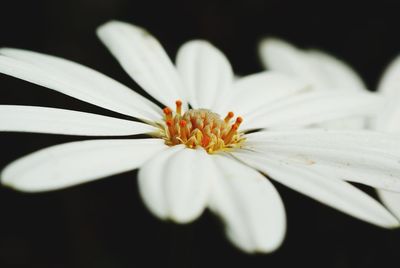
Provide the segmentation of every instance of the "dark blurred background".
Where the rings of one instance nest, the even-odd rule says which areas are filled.
[[[345,215],[275,183],[285,203],[288,217],[288,232],[283,246],[275,253],[268,255],[247,255],[234,248],[224,237],[222,224],[208,211],[195,223],[183,226],[162,222],[151,215],[141,202],[136,183],[136,171],[63,190],[40,194],[24,194],[0,187],[0,268],[25,267],[101,267],[252,267],[397,267],[400,244],[400,230],[383,230]],[[257,40],[265,36],[281,37],[302,47],[315,47],[328,51],[349,62],[363,77],[372,91],[387,63],[400,52],[399,15],[400,5],[393,2],[376,1],[375,3],[323,1],[319,4],[300,1],[271,0],[223,1],[201,0],[190,1],[82,0],[3,1],[0,6],[0,46],[18,47],[56,55],[80,62],[103,72],[137,90],[138,86],[128,77],[93,34],[97,26],[111,19],[117,19],[141,25],[157,36],[170,55],[174,56],[179,46],[188,39],[199,38],[208,39],[226,53],[238,74],[247,74],[262,70],[256,51]],[[0,74],[0,104],[25,104],[67,108],[109,115],[114,114],[55,92]],[[0,167],[23,155],[48,146],[83,138],[36,134],[0,133]]]

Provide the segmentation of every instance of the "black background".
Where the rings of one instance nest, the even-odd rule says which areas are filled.
[[[207,211],[197,222],[183,226],[162,222],[152,216],[143,205],[138,194],[135,171],[60,191],[32,195],[19,193],[5,188],[0,188],[0,267],[157,267],[279,267],[390,267],[397,267],[400,253],[400,231],[383,230],[350,217],[276,184],[285,203],[288,217],[288,230],[285,242],[279,250],[270,255],[247,255],[235,249],[224,237],[222,226],[216,217]],[[256,54],[256,42],[264,36],[278,36],[303,47],[316,47],[330,52],[348,61],[364,78],[373,91],[386,64],[400,52],[399,17],[399,5],[381,1],[375,3],[323,1],[318,5],[301,1],[213,1],[209,0],[189,1],[83,0],[75,1],[0,1],[0,46],[18,47],[56,55],[80,62],[103,72],[137,90],[138,86],[126,75],[96,37],[94,31],[97,26],[111,19],[118,19],[141,25],[158,37],[170,55],[174,56],[179,46],[188,39],[199,38],[208,39],[226,53],[238,74],[248,74],[262,69]],[[55,92],[0,74],[0,104],[25,104],[67,108],[110,115],[114,114]],[[0,167],[25,154],[52,145],[82,138],[40,134],[0,133]]]

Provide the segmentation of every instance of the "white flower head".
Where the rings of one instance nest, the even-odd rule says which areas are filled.
[[[99,27],[98,35],[131,77],[148,93],[165,106],[163,109],[126,87],[106,76],[84,66],[62,59],[37,53],[15,49],[0,49],[0,72],[32,82],[115,112],[137,118],[140,122],[54,108],[0,105],[0,130],[95,136],[127,136],[146,133],[150,138],[101,139],[67,143],[44,149],[17,160],[5,168],[1,175],[2,183],[19,190],[33,192],[59,189],[139,168],[139,189],[144,202],[153,214],[160,218],[186,223],[196,219],[208,207],[225,221],[227,237],[238,247],[247,252],[270,252],[281,246],[286,230],[286,218],[282,200],[269,178],[355,217],[379,226],[390,228],[398,225],[398,221],[374,199],[350,184],[346,180],[400,192],[400,139],[392,136],[364,131],[342,131],[301,128],[331,120],[368,113],[368,106],[375,101],[374,97],[362,92],[325,92],[310,90],[307,83],[273,72],[264,72],[235,80],[229,62],[221,52],[205,41],[190,41],[179,50],[175,67],[157,41],[146,31],[130,24],[113,21]]]

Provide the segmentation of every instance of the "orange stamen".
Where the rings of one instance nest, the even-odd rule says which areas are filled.
[[[201,142],[202,146],[203,147],[207,147],[209,144],[211,140],[211,138],[209,136],[205,135],[204,135]]]
[[[224,120],[226,124],[227,123],[234,117],[234,113],[232,112],[228,112],[228,113],[225,118]]]
[[[184,120],[181,120],[179,124],[180,126],[180,134],[181,138],[183,141],[187,141],[187,135],[188,135],[186,126],[187,124],[188,123]]]
[[[238,125],[238,128],[243,121],[243,118],[242,117],[238,117],[236,120],[235,124]]]
[[[172,111],[169,107],[165,107],[163,110],[163,112],[165,116],[166,121],[171,120],[172,120]]]
[[[179,115],[181,115],[182,101],[178,100],[176,102],[176,113]]]
[[[174,120],[170,119],[166,121],[166,124],[168,128],[170,135],[171,138],[175,135],[175,131],[173,123],[173,121]]]
[[[224,140],[225,144],[231,143],[230,142],[237,130],[239,126],[235,123],[236,124],[233,124],[230,130],[226,136],[225,135]]]

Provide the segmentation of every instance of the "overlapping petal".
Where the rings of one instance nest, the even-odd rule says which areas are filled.
[[[91,181],[112,175],[136,169],[149,159],[166,148],[161,139],[150,139],[120,140],[114,139],[112,140],[93,140],[74,142],[58,145],[40,150],[17,160],[8,165],[1,173],[1,179],[2,183],[8,186],[21,191],[32,192],[55,190]]]
[[[247,252],[269,252],[273,251],[281,245],[286,231],[286,220],[284,207],[281,199],[274,186],[263,176],[255,170],[237,161],[226,156],[216,155],[215,159],[219,174],[213,181],[210,203],[211,210],[221,216],[226,225],[226,233],[230,240],[239,248]]]
[[[17,132],[30,132],[54,134],[93,136],[119,136],[140,134],[149,133],[153,133],[158,130],[154,127],[143,123],[119,119],[100,115],[75,111],[44,107],[9,105],[0,105],[0,131]]]
[[[70,96],[95,105],[123,114],[149,120],[157,120],[161,118],[160,109],[154,104],[145,98],[118,82],[98,72],[85,66],[60,58],[34,52],[16,49],[6,48],[0,49],[0,72],[18,78],[49,88]]]

